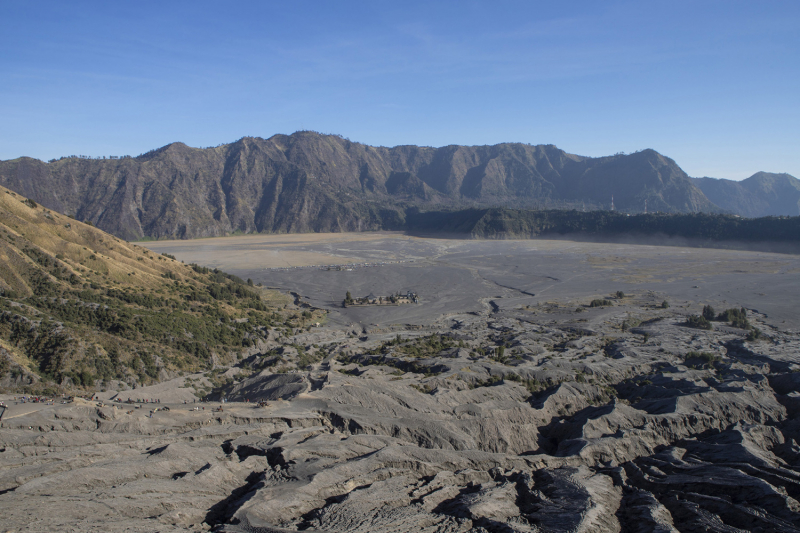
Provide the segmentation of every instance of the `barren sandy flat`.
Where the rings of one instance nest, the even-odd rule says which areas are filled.
[[[159,253],[166,252],[177,256],[186,263],[196,263],[206,266],[222,268],[226,265],[233,264],[242,269],[297,267],[320,265],[353,263],[362,260],[357,257],[351,257],[333,252],[320,252],[301,250],[296,247],[305,245],[336,244],[351,242],[368,242],[390,238],[405,239],[413,238],[400,233],[382,232],[368,233],[287,234],[281,235],[251,235],[189,240],[169,240],[141,243],[148,248]]]
[[[679,306],[702,301],[720,307],[744,306],[762,312],[778,327],[800,327],[795,305],[800,299],[800,256],[753,251],[631,244],[577,242],[569,240],[515,240],[487,241],[414,237],[398,233],[377,232],[346,234],[261,235],[182,241],[162,241],[143,244],[154,251],[171,253],[179,259],[221,269],[269,286],[301,294],[313,305],[330,310],[331,323],[363,325],[426,324],[450,313],[483,311],[493,305],[502,308],[537,304],[557,300],[580,303],[618,291],[651,291]],[[420,294],[421,305],[374,308],[341,308],[341,301],[348,290],[355,296],[383,295],[411,290]],[[383,265],[341,270],[321,270],[313,265],[366,263]],[[279,272],[271,269],[289,266],[294,267]]]

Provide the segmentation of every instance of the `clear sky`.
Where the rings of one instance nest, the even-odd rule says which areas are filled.
[[[231,142],[245,136],[268,136],[304,129],[340,134],[354,141],[375,145],[493,144],[506,141],[555,145],[571,153],[594,156],[652,148],[674,159],[689,175],[742,179],[760,170],[800,175],[800,1],[484,1],[242,2],[164,1],[109,2],[7,1],[0,2],[0,160],[25,155],[45,159],[69,155],[136,155],[178,140],[197,148]]]

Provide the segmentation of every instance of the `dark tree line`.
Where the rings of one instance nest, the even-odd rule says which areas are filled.
[[[753,241],[800,242],[800,217],[766,217],[751,219],[730,215],[702,213],[690,214],[643,214],[629,215],[624,213],[608,211],[545,210],[541,211],[490,208],[443,212],[421,212],[414,210],[408,210],[406,220],[407,230],[418,232],[465,234],[481,238],[501,238],[506,236],[527,237],[576,234],[609,236],[620,235],[660,235],[712,241]]]

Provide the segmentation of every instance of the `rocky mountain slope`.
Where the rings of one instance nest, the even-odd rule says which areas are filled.
[[[650,149],[627,155],[591,158],[569,154],[551,145],[502,144],[491,146],[450,146],[435,148],[414,146],[376,147],[355,143],[338,136],[299,131],[291,135],[275,135],[269,139],[247,138],[214,148],[196,149],[177,142],[135,158],[107,159],[64,158],[47,163],[26,157],[0,162],[0,183],[54,210],[67,213],[125,239],[174,237],[183,238],[224,235],[235,232],[353,231],[371,229],[400,229],[404,223],[404,206],[454,206],[565,207],[610,208],[612,194],[617,209],[641,212],[647,199],[649,210],[681,213],[717,210],[675,162]]]
[[[276,313],[268,300],[270,294],[222,272],[184,265],[171,257],[156,254],[46,208],[0,186],[0,389],[50,393],[115,384],[126,388],[163,379],[180,372],[206,368],[234,358],[269,337],[273,325],[289,320],[289,313]]]
[[[746,217],[785,216],[800,216],[800,180],[788,174],[780,174],[761,172],[739,182],[725,179],[703,178],[697,178],[693,179],[694,184],[705,194],[707,198],[724,210],[731,213]]]

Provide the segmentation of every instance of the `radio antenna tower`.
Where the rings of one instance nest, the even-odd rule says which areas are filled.
[[[644,205],[644,214],[647,214],[647,201],[645,198]]]
[[[614,200],[613,195],[612,193],[611,200],[611,211],[615,211]]]

